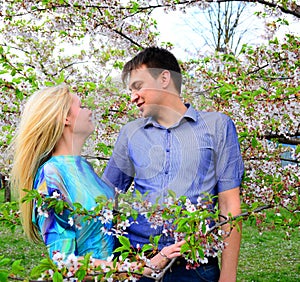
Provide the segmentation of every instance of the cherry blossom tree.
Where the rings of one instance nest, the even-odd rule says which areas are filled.
[[[205,11],[213,1],[173,1],[169,0],[153,1],[97,1],[89,0],[83,1],[63,0],[25,1],[9,0],[0,2],[0,128],[0,171],[8,180],[11,163],[9,145],[18,124],[21,111],[25,101],[33,92],[42,87],[65,82],[84,99],[84,103],[93,109],[97,126],[95,133],[88,141],[84,153],[94,164],[100,174],[111,153],[120,127],[129,120],[138,116],[136,109],[130,105],[128,93],[120,81],[120,72],[125,61],[133,56],[140,48],[158,44],[158,33],[156,20],[152,18],[152,12],[158,8],[163,8],[167,12],[178,9],[184,12],[188,7],[197,6]],[[300,185],[299,158],[300,151],[299,140],[300,86],[299,55],[300,38],[289,33],[280,41],[271,32],[267,44],[257,46],[243,45],[239,54],[229,51],[225,53],[199,54],[195,58],[180,62],[183,70],[184,84],[183,99],[194,104],[196,108],[209,111],[220,111],[229,115],[236,124],[245,166],[245,174],[242,188],[243,212],[242,217],[252,218],[256,223],[280,224],[288,229],[299,224],[299,189]],[[265,6],[265,11],[259,11],[257,15],[271,18],[268,22],[269,32],[274,31],[281,23],[288,24],[281,16],[285,14],[293,15],[296,21],[300,19],[300,6],[293,0],[265,1],[256,1]],[[162,45],[172,50],[173,46],[170,41]]]

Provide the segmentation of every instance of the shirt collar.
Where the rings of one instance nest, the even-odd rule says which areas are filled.
[[[185,105],[187,108],[187,110],[178,122],[171,127],[175,127],[178,125],[184,121],[182,120],[191,120],[195,122],[197,121],[197,113],[196,111],[191,104],[187,103]],[[165,128],[158,123],[151,117],[150,117],[145,120],[145,123],[144,128],[152,126],[160,128]]]

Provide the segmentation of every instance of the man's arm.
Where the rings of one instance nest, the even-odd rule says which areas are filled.
[[[115,161],[114,156],[114,154],[110,159],[107,165],[101,178],[106,184],[114,189],[114,188],[118,188],[119,190],[126,191],[130,186],[133,180],[133,177],[125,173],[118,165]]]
[[[135,173],[134,167],[128,152],[128,140],[127,136],[124,132],[124,128],[122,128],[114,147],[112,155],[110,158],[102,176],[102,180],[108,185],[113,188],[118,188],[119,190],[126,191],[130,186],[133,180]]]
[[[242,224],[240,222],[240,232],[238,232],[236,228],[233,228],[229,237],[224,241],[228,244],[222,253],[221,266],[221,272],[219,282],[235,282],[236,280],[238,261],[240,247],[241,237]],[[240,191],[239,186],[235,188],[219,193],[219,207],[222,215],[227,216],[229,212],[234,216],[241,214],[240,201]],[[230,224],[226,224],[221,228],[225,231],[230,231]]]

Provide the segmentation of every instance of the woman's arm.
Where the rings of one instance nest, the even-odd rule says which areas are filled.
[[[150,263],[149,267],[145,267],[144,270],[143,274],[146,275],[150,275],[155,267],[155,269],[162,269],[169,263],[171,259],[178,257],[182,255],[180,251],[181,250],[181,246],[185,243],[184,239],[183,241],[178,242],[169,246],[165,247],[157,254],[151,259],[150,258]],[[110,262],[102,260],[96,259],[94,263],[96,267],[101,266],[111,268],[113,267],[113,262]],[[133,270],[139,267],[139,264],[135,262],[134,261],[131,265],[132,270]],[[122,263],[117,263],[117,268],[121,273],[122,271]]]

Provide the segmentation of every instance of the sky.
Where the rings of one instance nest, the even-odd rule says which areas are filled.
[[[193,54],[197,52],[200,48],[201,53],[213,51],[207,46],[206,46],[201,33],[205,33],[205,29],[208,29],[208,25],[205,26],[205,16],[204,12],[199,10],[199,8],[189,8],[186,14],[180,11],[172,11],[167,14],[161,9],[155,9],[152,15],[158,21],[158,30],[160,33],[160,42],[170,41],[174,44],[174,48],[172,51],[178,58],[185,59],[189,57],[189,52]],[[243,12],[243,17],[240,26],[240,30],[248,30],[243,39],[243,43],[247,43],[253,45],[260,44],[266,40],[263,37],[265,33],[263,22],[259,20],[256,16],[253,16],[254,11],[257,11],[261,8],[258,6],[248,7],[246,11]],[[283,15],[289,22],[290,26],[282,26],[276,34],[281,40],[285,33],[293,33],[300,36],[300,21],[294,22],[292,16],[287,15]]]

